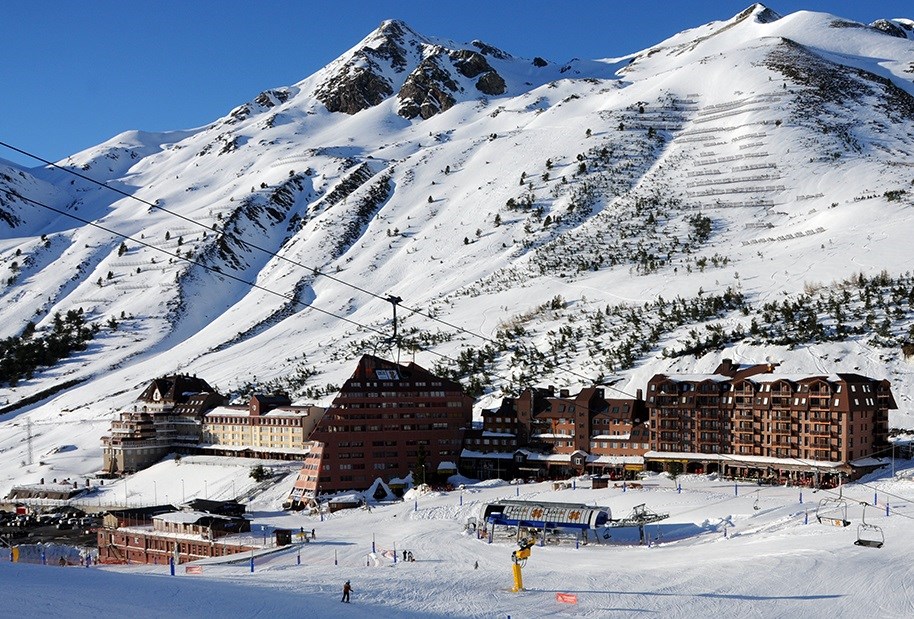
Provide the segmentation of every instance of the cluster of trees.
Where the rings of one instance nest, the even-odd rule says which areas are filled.
[[[478,347],[463,347],[454,363],[440,362],[433,368],[436,373],[459,381],[475,396],[494,389],[499,365],[511,368],[507,383],[500,385],[505,393],[517,393],[526,387],[551,380],[550,375],[563,369],[581,368],[599,381],[607,374],[633,367],[638,360],[657,346],[662,337],[684,325],[724,316],[735,311],[745,311],[746,303],[741,291],[729,288],[719,295],[701,293],[691,298],[659,299],[642,305],[608,305],[591,309],[577,304],[570,308],[561,297],[557,297],[520,316],[497,332],[495,342]],[[546,345],[534,345],[533,323],[538,320],[562,323],[559,327],[545,333]]]
[[[745,305],[742,309],[743,314],[750,318],[748,326],[739,324],[728,331],[723,325],[716,323],[691,330],[679,348],[664,352],[667,356],[698,355],[710,350],[717,350],[730,343],[746,339],[755,344],[790,346],[821,342],[842,341],[855,337],[868,337],[870,344],[885,348],[914,348],[914,274],[908,273],[894,277],[884,271],[871,277],[861,273],[827,286],[807,285],[805,292],[792,297],[765,302],[761,307],[755,308]]]
[[[20,380],[32,378],[37,368],[51,366],[76,351],[83,350],[99,329],[98,325],[88,325],[81,310],[69,310],[63,317],[58,313],[54,315],[50,329],[46,332],[38,333],[34,324],[30,322],[21,335],[9,337],[0,341],[0,383],[16,386]]]

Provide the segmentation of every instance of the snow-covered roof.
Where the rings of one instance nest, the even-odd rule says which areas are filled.
[[[629,432],[625,434],[611,435],[599,435],[591,436],[591,440],[629,440],[631,436]]]
[[[437,468],[439,470],[456,470],[457,468],[456,463],[449,461],[442,461]]]
[[[185,524],[193,524],[204,518],[223,520],[231,520],[231,518],[219,515],[198,511],[176,511],[154,516],[152,520],[161,520],[168,523]]]
[[[721,382],[726,382],[732,380],[731,377],[719,374],[665,374],[666,378],[673,382],[700,382],[704,381]]]
[[[823,461],[794,458],[777,458],[767,456],[693,453],[689,452],[669,452],[649,451],[644,454],[644,459],[671,459],[701,461],[716,461],[725,463],[730,462],[750,464],[773,464],[789,466],[804,466],[812,468],[838,468],[842,466],[843,462]]]
[[[246,407],[237,407],[221,406],[213,409],[204,415],[207,417],[232,417],[230,416],[239,417],[250,417],[250,410]]]
[[[504,437],[513,438],[517,435],[513,433],[504,432],[482,431],[482,437],[487,438],[493,438]]]
[[[643,464],[644,460],[643,456],[605,456],[607,455],[596,456],[590,455],[587,460],[587,464],[610,464],[614,465],[635,464]]]
[[[345,494],[336,496],[330,499],[328,503],[360,503],[364,500],[361,494],[356,494],[352,493],[350,494]]]
[[[287,407],[277,407],[262,415],[264,417],[306,417],[310,415],[311,411],[310,409],[295,408]]]
[[[760,374],[751,376],[745,379],[752,382],[761,383],[771,383],[783,380],[793,382],[797,382],[816,378],[826,380],[830,382],[838,382],[842,379],[836,374],[823,375],[809,374],[790,374],[768,373],[766,374]]]

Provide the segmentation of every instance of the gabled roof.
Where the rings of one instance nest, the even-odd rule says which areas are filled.
[[[202,393],[218,393],[206,381],[195,376],[179,375],[172,375],[154,379],[137,399],[138,401],[172,403],[185,403],[190,396]],[[157,392],[159,397],[155,398]]]

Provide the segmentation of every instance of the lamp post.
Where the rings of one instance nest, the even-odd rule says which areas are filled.
[[[207,481],[205,478],[204,483],[204,495],[208,500],[208,488]]]

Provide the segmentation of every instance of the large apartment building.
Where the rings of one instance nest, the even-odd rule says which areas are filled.
[[[112,422],[109,434],[102,437],[103,451],[103,471],[108,474],[119,474],[135,472],[151,465],[170,453],[190,453],[200,441],[203,414],[223,403],[223,397],[202,379],[193,376],[172,375],[155,379],[150,383],[133,404],[126,407],[119,412],[117,419]]]
[[[667,469],[715,471],[750,477],[789,479],[802,482],[858,473],[865,469],[866,458],[880,454],[888,445],[888,410],[897,408],[888,382],[850,373],[811,375],[793,375],[777,373],[773,365],[738,366],[725,359],[713,374],[685,375],[656,374],[647,385],[647,405],[650,422],[652,451],[647,454],[647,460]]]
[[[572,396],[567,389],[561,389],[556,396],[554,387],[525,389],[517,398],[504,398],[499,408],[483,412],[483,425],[468,434],[461,457],[461,469],[468,475],[479,477],[565,477],[586,472],[623,476],[626,470],[642,470],[643,455],[649,448],[647,416],[640,389],[634,398],[606,398],[604,388],[587,388]]]
[[[211,454],[230,455],[279,459],[303,459],[310,447],[309,437],[326,409],[316,406],[292,406],[289,398],[285,394],[272,395],[254,394],[246,406],[219,406],[206,413],[203,420],[201,450]]]
[[[459,383],[437,376],[414,363],[403,365],[365,354],[311,435],[312,447],[288,501],[296,507],[312,503],[319,493],[367,489],[377,477],[386,482],[403,478],[416,469],[430,479],[442,466],[452,469],[459,456],[465,433],[472,421],[472,399],[464,393]]]

